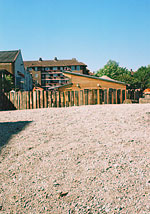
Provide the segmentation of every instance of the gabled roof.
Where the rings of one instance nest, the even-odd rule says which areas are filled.
[[[74,58],[70,60],[46,60],[30,61],[24,61],[24,64],[25,68],[28,67],[35,67],[33,66],[38,67],[38,66],[41,67],[46,67],[61,66],[72,66],[81,65],[85,66],[87,65],[81,62],[79,62]]]
[[[20,51],[21,50],[14,50],[12,51],[0,51],[0,63],[11,63],[15,61]]]
[[[88,75],[77,73],[65,71],[63,71],[64,75],[65,73],[68,74],[74,75],[78,76],[90,78],[95,79],[101,80],[105,81],[112,82],[120,84],[126,85],[126,83],[115,80],[108,77],[107,76],[99,77]]]

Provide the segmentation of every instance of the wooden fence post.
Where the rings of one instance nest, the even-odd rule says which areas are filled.
[[[14,105],[17,110],[17,100],[18,96],[17,98],[17,94],[18,93],[14,92]]]
[[[26,95],[27,97],[27,109],[30,109],[30,92],[28,90]]]
[[[40,108],[44,108],[44,91],[41,91],[40,96]]]
[[[117,104],[120,104],[120,98],[121,90],[119,88],[117,91]]]
[[[95,89],[94,90],[94,104],[97,104],[98,102],[97,95],[97,91],[99,90]]]
[[[68,107],[68,92],[66,90],[65,95],[65,107]]]
[[[57,108],[57,92],[55,90],[54,93],[53,92],[54,96],[53,102],[55,108],[56,106]]]
[[[33,109],[33,92],[31,90],[30,95],[30,109]]]
[[[80,90],[80,105],[83,105],[83,90]]]
[[[59,107],[59,103],[60,99],[59,97],[59,93],[60,92],[56,91],[56,96],[57,102],[56,103],[56,107]]]
[[[63,100],[63,107],[65,107],[65,92],[62,92]]]
[[[91,89],[89,89],[88,95],[89,99],[88,97],[89,103],[89,105],[92,105],[93,103],[93,93]]]
[[[79,106],[79,92],[77,91],[75,91],[75,105],[78,106]]]
[[[75,99],[74,95],[74,91],[71,91],[71,106],[74,106],[74,99]]]
[[[84,103],[86,105],[88,105],[88,89],[85,89],[84,92],[84,100],[85,98]]]
[[[26,91],[24,91],[23,94],[23,109],[26,109],[27,107],[27,100]]]
[[[37,90],[36,92],[37,98],[36,96],[37,104],[37,108],[40,108],[40,91]]]
[[[23,100],[22,96],[22,92],[20,90],[20,110],[22,110],[22,100]]]
[[[48,108],[48,91],[44,91],[44,96],[43,94],[44,98],[44,108]]]
[[[122,90],[122,104],[125,99],[125,90]]]
[[[101,89],[99,89],[99,104],[102,104],[103,100],[103,93],[102,95],[103,90]]]
[[[107,89],[104,89],[104,104],[107,104]]]
[[[113,89],[113,104],[116,104],[116,89]]]
[[[68,106],[71,106],[71,93],[72,92],[68,91]]]
[[[37,107],[37,92],[35,90],[33,93],[33,109],[36,109]]]
[[[126,90],[126,99],[130,99],[129,96],[129,90]]]
[[[109,97],[108,95],[108,101],[109,99],[108,103],[111,104],[112,104],[112,90],[114,89],[110,88],[108,90]]]

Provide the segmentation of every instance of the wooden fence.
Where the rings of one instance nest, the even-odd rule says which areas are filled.
[[[139,102],[139,98],[142,98],[143,96],[143,90],[139,89],[131,89],[127,90],[127,91],[126,95],[127,94],[126,98],[132,100],[132,102],[138,103]]]
[[[101,90],[103,89],[95,90],[89,90],[71,91],[63,92],[49,91],[45,91],[23,92],[11,92],[7,94],[2,94],[1,92],[0,99],[0,110],[22,109],[33,109],[40,108],[59,107],[63,107],[76,106],[85,105],[106,104],[119,104],[124,102],[126,96],[125,91],[125,90],[118,89],[118,90],[109,88],[111,89],[107,89]]]

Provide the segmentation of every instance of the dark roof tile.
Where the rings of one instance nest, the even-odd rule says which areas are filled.
[[[24,61],[25,68],[26,67],[35,67],[33,66],[39,67],[37,66],[41,67],[45,67],[48,66],[46,67],[59,66],[70,66],[75,65],[73,66],[80,65],[86,66],[87,65],[81,62],[79,62],[75,59],[70,59],[72,60],[50,60],[34,61]]]
[[[14,62],[19,52],[19,50],[15,50],[13,51],[0,51],[0,63],[9,63]]]

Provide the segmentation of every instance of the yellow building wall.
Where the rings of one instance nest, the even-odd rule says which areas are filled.
[[[4,69],[8,71],[9,73],[14,74],[13,63],[0,63],[0,69]]]
[[[119,89],[126,90],[126,85],[112,82],[107,81],[103,80],[96,79],[87,77],[74,75],[72,74],[65,73],[63,74],[69,78],[71,83],[73,83],[72,87],[68,88],[62,88],[59,90],[63,91],[70,90],[74,91],[88,89],[101,89],[99,88],[106,89],[111,88],[115,89]]]

